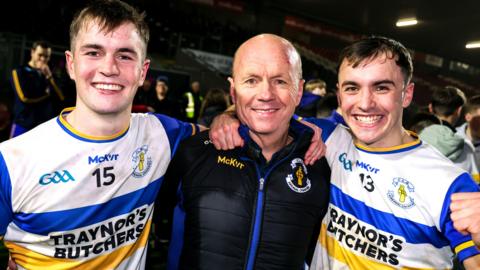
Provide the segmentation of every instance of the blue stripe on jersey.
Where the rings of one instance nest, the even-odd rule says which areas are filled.
[[[11,194],[12,190],[9,172],[2,154],[0,152],[0,236],[3,236],[6,232],[6,230],[13,217],[13,213],[11,201]]]
[[[95,139],[83,137],[75,133],[71,130],[66,127],[66,126],[62,124],[60,118],[62,116],[58,116],[56,120],[57,122],[64,131],[73,137],[79,140],[87,142],[102,143],[107,143],[118,140],[123,137],[128,133],[129,128],[124,131],[121,135],[113,137],[114,138],[108,139]]]
[[[343,193],[339,188],[334,185],[331,185],[331,202],[339,208],[365,222],[373,225],[378,229],[396,235],[403,236],[408,243],[416,244],[427,243],[431,244],[437,248],[448,246],[449,244],[446,238],[437,230],[435,226],[429,226],[422,224],[403,218],[394,216],[393,214],[384,212],[365,205],[365,203],[355,199],[348,195]]]
[[[440,219],[440,224],[442,229],[445,233],[446,237],[450,240],[452,249],[456,247],[461,244],[471,240],[471,235],[464,235],[458,232],[453,226],[453,222],[451,221],[450,214],[451,212],[449,208],[451,201],[451,194],[458,192],[478,192],[479,188],[478,186],[467,172],[456,178],[450,187],[445,197],[444,203],[441,214]],[[458,258],[461,262],[465,259],[471,256],[476,255],[480,253],[476,248],[472,246],[463,250],[458,253]]]
[[[134,209],[144,205],[148,205],[154,202],[160,186],[163,181],[163,177],[151,183],[146,187],[124,195],[114,198],[107,202],[100,204],[66,210],[41,213],[19,213],[14,215],[14,222],[18,227],[27,232],[43,235],[48,235],[49,232],[55,232],[66,231],[84,227],[109,219],[113,217],[128,213]]]
[[[337,126],[338,125],[326,119],[310,118],[305,118],[304,120],[308,122],[312,123],[316,125],[322,129],[322,134],[321,134],[323,142],[327,142],[326,141],[328,138],[333,132]]]
[[[159,114],[153,114],[159,119],[163,126],[165,130],[170,143],[170,149],[172,150],[171,157],[176,151],[180,142],[184,139],[189,137],[193,135],[192,124],[185,122],[180,121],[176,119],[165,115]]]

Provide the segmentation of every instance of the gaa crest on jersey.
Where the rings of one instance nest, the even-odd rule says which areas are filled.
[[[286,180],[287,183],[290,188],[294,191],[298,193],[304,193],[310,190],[311,186],[311,181],[308,179],[307,174],[307,170],[305,164],[304,164],[302,159],[298,158],[296,158],[292,160],[291,165],[293,173],[287,175]]]
[[[391,202],[400,207],[406,209],[412,208],[415,204],[414,200],[412,196],[415,190],[414,185],[404,178],[397,177],[392,180],[392,188],[388,190],[387,195]]]
[[[137,178],[143,177],[143,176],[147,174],[150,169],[152,165],[152,160],[150,156],[148,154],[148,145],[144,145],[141,147],[136,149],[132,155],[133,170],[132,175]]]

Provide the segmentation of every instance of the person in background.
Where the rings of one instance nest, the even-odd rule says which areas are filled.
[[[54,97],[56,95],[61,102],[65,99],[62,92],[55,82],[48,64],[51,54],[51,47],[46,41],[37,41],[33,43],[30,52],[30,59],[27,65],[22,66],[12,70],[10,81],[15,94],[13,110],[13,122],[10,135],[10,139],[24,133],[42,123],[53,118],[56,114],[53,107]]]
[[[319,103],[322,99],[327,93],[326,86],[327,88],[325,81],[318,79],[314,79],[307,82],[304,87],[305,91],[304,92],[300,103],[296,110],[296,114],[303,117],[317,117],[317,108],[319,105]]]
[[[465,123],[457,128],[456,134],[465,139],[465,143],[469,146],[474,153],[475,160],[475,164],[478,170],[480,167],[480,95],[476,95],[468,99],[464,109],[465,113],[464,117],[465,119]],[[476,175],[474,178],[478,184],[480,182],[480,175]]]
[[[440,89],[435,90],[432,95],[432,100],[428,106],[429,112],[435,115],[441,120],[441,124],[447,126],[454,134],[456,131],[455,127],[462,113],[462,109],[466,102],[466,98],[464,93],[459,88],[451,86],[447,86]]]
[[[203,98],[201,94],[201,90],[200,83],[199,81],[192,81],[190,87],[190,91],[185,92],[183,96],[183,105],[182,105],[184,112],[184,116],[186,120],[186,121],[194,123],[197,121]]]
[[[181,111],[179,102],[170,97],[169,93],[169,78],[164,75],[160,75],[156,78],[155,89],[156,94],[151,102],[153,109],[156,113],[160,113],[176,118],[180,118],[181,114]]]
[[[230,100],[228,94],[224,90],[220,89],[210,89],[207,93],[204,99],[200,110],[199,117],[197,123],[209,127],[213,119],[219,114],[225,111],[230,105]]]
[[[133,103],[132,112],[154,112],[154,110],[151,105],[152,104],[155,97],[155,91],[152,90],[153,83],[154,79],[151,77],[147,77],[142,86],[138,89],[136,94],[135,95]]]

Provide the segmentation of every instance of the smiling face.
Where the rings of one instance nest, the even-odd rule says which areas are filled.
[[[361,62],[355,69],[349,61],[344,59],[339,69],[338,90],[338,98],[343,117],[355,136],[358,143],[371,147],[390,147],[402,144],[402,138],[405,134],[402,127],[402,119],[403,109],[409,105],[413,96],[413,83],[409,83],[405,86],[405,79],[400,68],[392,58],[383,53],[372,59],[367,59]]]
[[[80,29],[70,52],[66,51],[67,66],[70,77],[75,81],[77,93],[77,109],[99,115],[111,115],[130,114],[132,102],[137,88],[143,84],[150,61],[145,59],[146,46],[132,23],[124,23],[109,32],[105,32],[95,21],[89,21]]]
[[[48,64],[51,54],[51,48],[45,48],[41,46],[37,46],[35,49],[31,49],[31,60],[30,62],[34,68],[39,69]]]
[[[287,132],[292,115],[301,98],[303,87],[303,81],[300,77],[299,66],[295,59],[299,61],[293,53],[293,46],[291,49],[277,37],[266,35],[262,35],[251,39],[242,45],[236,53],[233,70],[233,78],[229,78],[231,95],[236,107],[237,115],[242,123],[247,125],[254,136],[280,136]]]

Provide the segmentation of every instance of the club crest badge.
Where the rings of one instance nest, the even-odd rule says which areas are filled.
[[[140,178],[147,174],[150,169],[152,165],[152,161],[151,157],[147,155],[148,151],[148,145],[144,145],[141,147],[136,149],[132,155],[133,170],[132,175],[133,176],[137,178]]]
[[[414,186],[408,180],[398,177],[397,177],[392,180],[392,189],[388,189],[387,195],[391,202],[400,207],[406,209],[412,208],[415,204],[414,198],[412,196],[415,191]]]
[[[311,186],[311,181],[308,179],[307,174],[307,170],[305,165],[303,162],[303,160],[299,158],[296,158],[292,160],[291,165],[293,172],[293,173],[287,175],[286,180],[287,183],[291,190],[292,190],[298,193],[304,193],[310,190]]]

